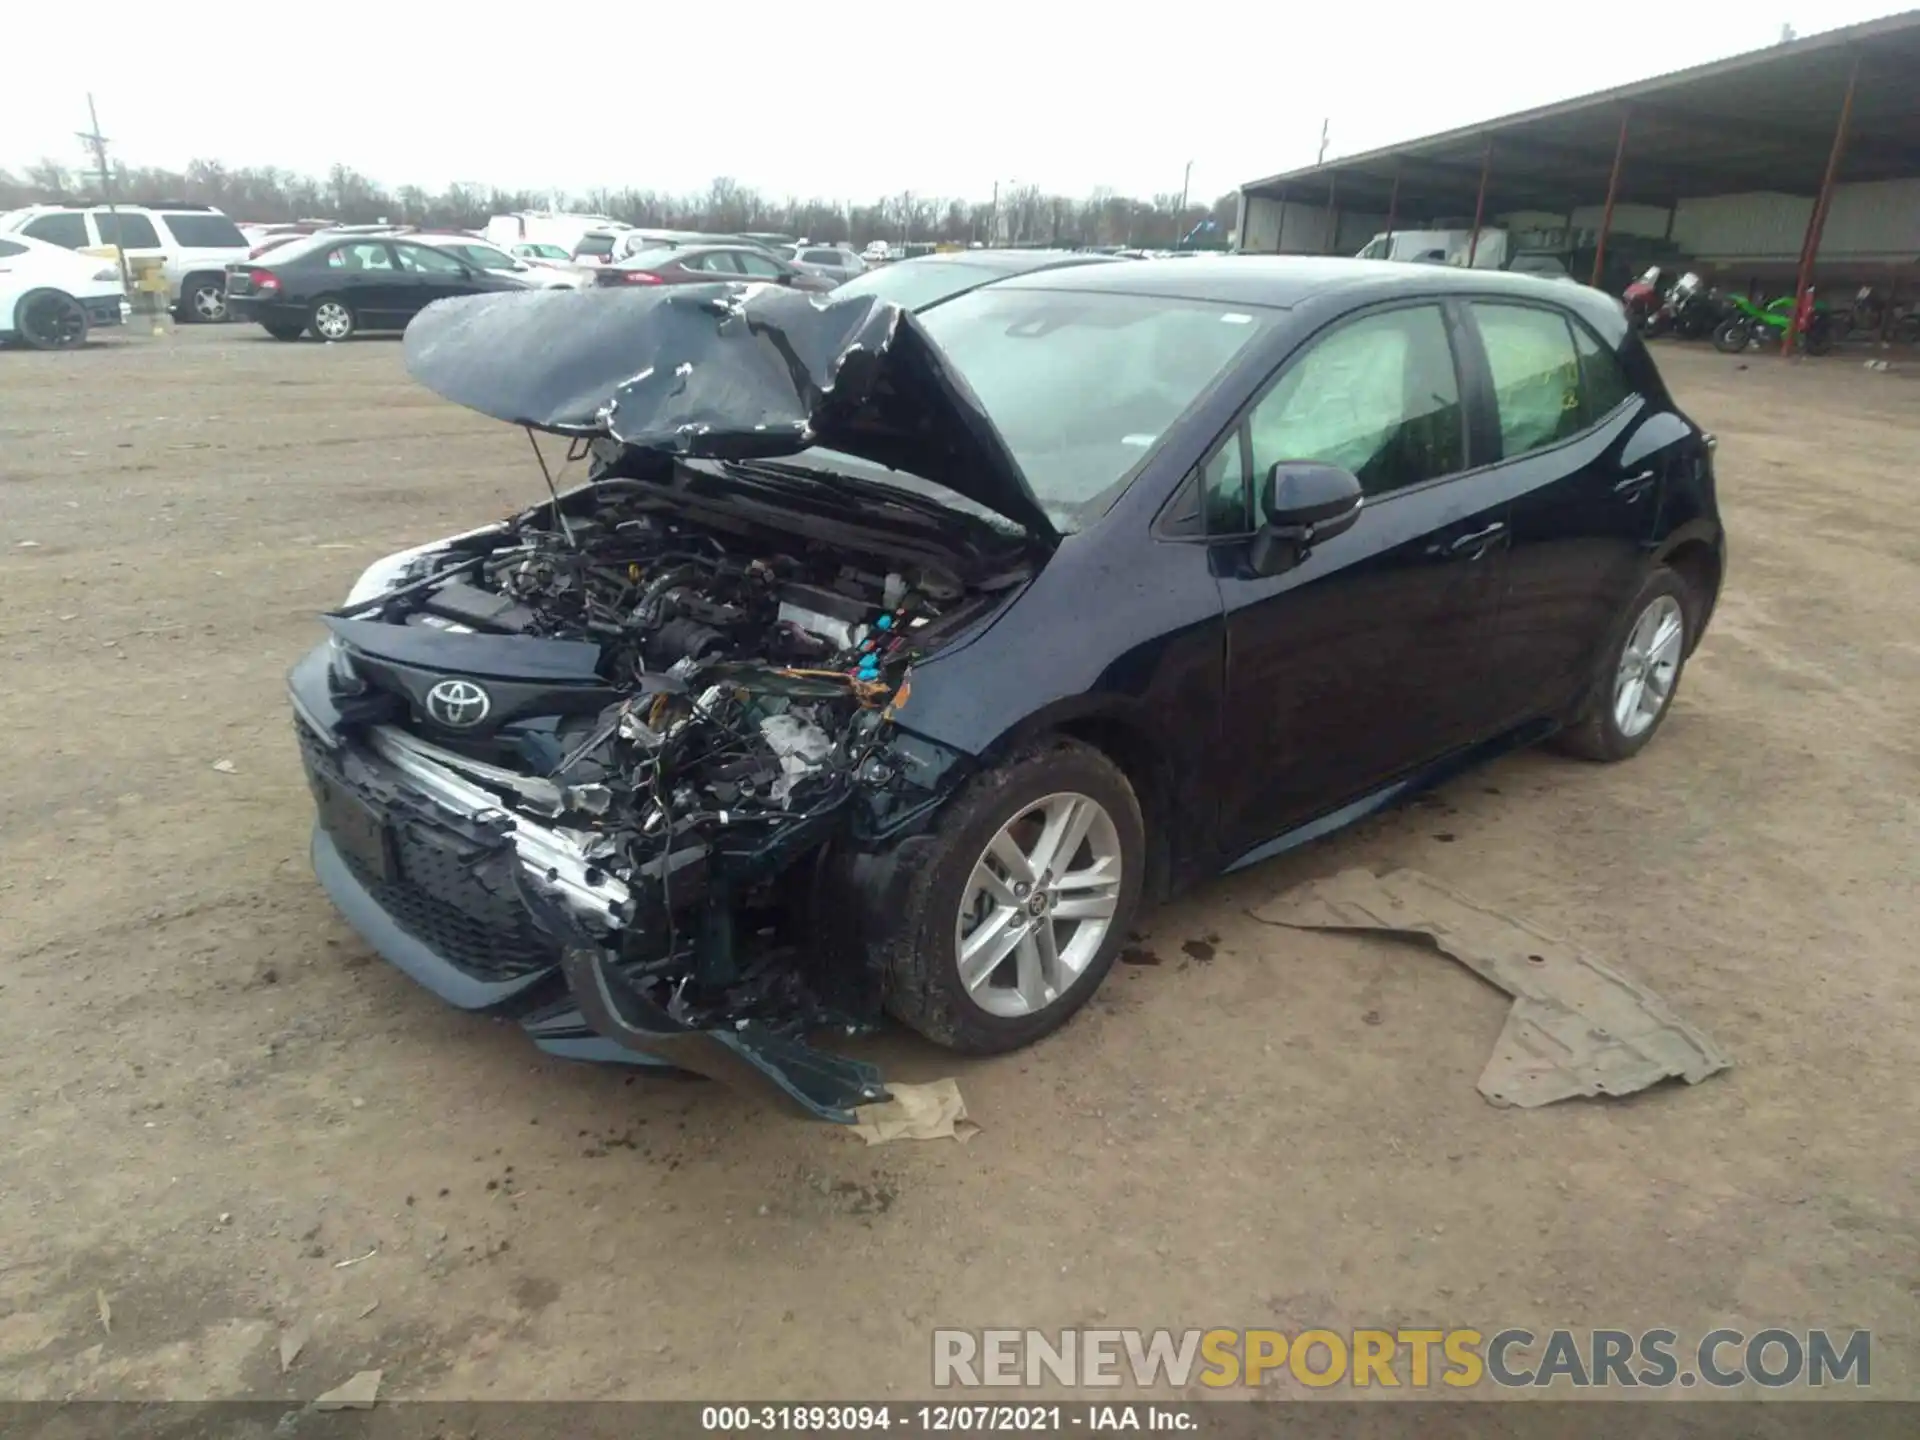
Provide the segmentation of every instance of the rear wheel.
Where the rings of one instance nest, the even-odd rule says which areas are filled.
[[[337,342],[349,339],[355,331],[357,322],[351,307],[344,301],[336,297],[325,297],[315,302],[310,313],[310,325],[316,335],[324,341]]]
[[[1061,1025],[1093,994],[1113,964],[1139,900],[1146,860],[1140,804],[1124,775],[1099,751],[1073,740],[1057,739],[1027,749],[977,779],[945,810],[900,905],[876,941],[890,1009],[895,1016],[941,1045],[969,1053],[999,1053],[1031,1043]]]
[[[1634,756],[1649,743],[1670,710],[1692,642],[1695,619],[1703,607],[1677,572],[1664,565],[1651,573],[1624,611],[1602,655],[1583,714],[1556,738],[1560,748],[1583,759],[1613,763]]]
[[[25,345],[38,350],[72,349],[85,345],[90,326],[84,308],[74,297],[58,290],[44,289],[30,292],[19,301],[15,311],[15,329]]]
[[[1836,326],[1830,318],[1824,314],[1815,316],[1804,333],[1803,338],[1806,351],[1809,355],[1819,356],[1831,353],[1836,344]]]
[[[179,316],[183,323],[224,323],[229,314],[225,291],[224,276],[198,274],[189,277],[183,288]]]
[[[1716,348],[1724,353],[1743,353],[1753,339],[1751,323],[1743,319],[1730,319],[1721,323],[1713,332],[1712,341]]]

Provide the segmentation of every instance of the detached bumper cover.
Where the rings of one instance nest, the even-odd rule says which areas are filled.
[[[680,1068],[763,1094],[804,1116],[851,1123],[854,1107],[887,1098],[879,1070],[745,1021],[727,1029],[695,1029],[677,1020],[621,977],[615,955],[583,920],[583,914],[602,917],[625,896],[624,886],[567,852],[566,836],[505,814],[485,791],[376,732],[369,746],[343,745],[326,681],[327,655],[323,645],[299,662],[288,680],[306,768],[320,811],[311,846],[315,875],[345,919],[379,955],[452,1006],[516,1018],[540,1048],[565,1058]],[[356,833],[341,818],[343,804],[379,817],[378,854],[364,829]],[[516,922],[501,941],[501,904],[511,897]]]

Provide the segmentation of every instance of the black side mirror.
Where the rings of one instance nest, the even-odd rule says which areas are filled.
[[[1261,503],[1264,520],[1252,543],[1249,559],[1257,574],[1276,575],[1306,560],[1315,544],[1345,532],[1359,519],[1364,497],[1358,479],[1340,467],[1313,462],[1293,461],[1275,464],[1262,482]]]

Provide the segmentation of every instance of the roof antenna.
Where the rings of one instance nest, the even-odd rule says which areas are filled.
[[[528,425],[525,430],[553,501],[554,513],[560,529],[569,546],[578,550],[578,544],[562,507],[555,483],[535,437],[533,427]]]

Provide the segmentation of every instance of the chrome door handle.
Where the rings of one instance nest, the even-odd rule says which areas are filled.
[[[1450,558],[1477,559],[1506,532],[1507,526],[1502,522],[1495,522],[1478,531],[1457,538],[1444,547],[1444,555]]]
[[[1636,501],[1657,478],[1656,472],[1650,469],[1617,482],[1613,488],[1615,494],[1627,499],[1630,503]]]

